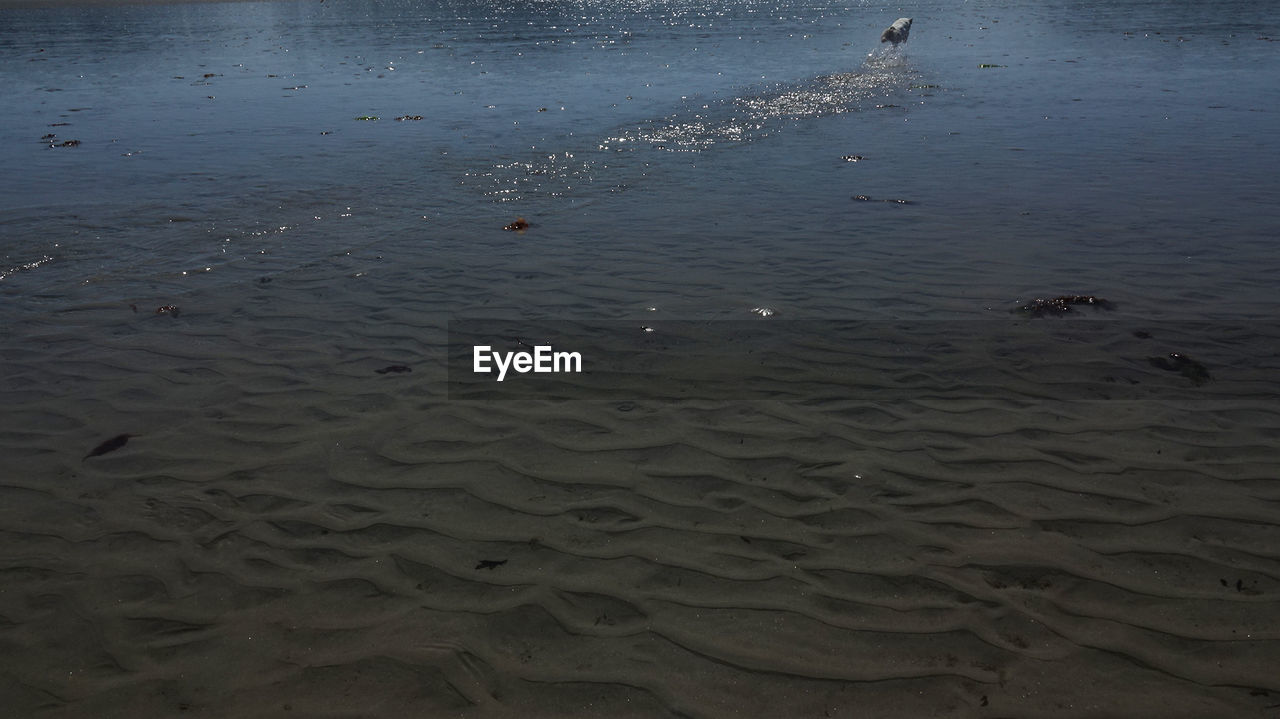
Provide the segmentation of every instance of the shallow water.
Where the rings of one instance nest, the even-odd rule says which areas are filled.
[[[340,2],[0,9],[0,311],[4,314],[0,492],[0,696],[23,715],[402,716],[434,711],[445,715],[776,716],[1220,716],[1275,704],[1280,530],[1275,364],[1280,82],[1280,12],[1266,2],[929,2],[905,10],[875,3]],[[763,379],[746,359],[689,371],[697,401],[669,402],[662,386],[579,401],[458,401],[447,384],[448,320],[498,318],[539,332],[571,322],[624,321],[678,347],[673,321],[750,320],[809,328]],[[1123,339],[1061,351],[964,343],[1035,323],[1117,320]],[[1013,310],[1039,296],[1098,294],[1115,307],[1036,319]],[[1137,389],[1073,401],[1060,376],[1095,387],[1131,379]],[[902,13],[915,18],[907,45],[878,47],[879,32]],[[866,392],[857,369],[869,356],[888,395]],[[831,331],[848,319],[872,323],[846,345]],[[1210,377],[1160,367],[1189,352]],[[925,319],[951,343],[902,332]],[[119,450],[86,458],[101,441],[129,433]],[[957,374],[935,370],[956,346]],[[501,230],[519,215],[532,224],[521,234]]]

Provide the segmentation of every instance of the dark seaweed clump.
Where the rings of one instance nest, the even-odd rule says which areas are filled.
[[[84,459],[100,456],[119,449],[125,446],[130,438],[137,436],[132,434],[121,434],[102,442],[98,445],[87,454]]]
[[[1208,369],[1202,364],[1180,353],[1171,353],[1164,357],[1151,357],[1147,360],[1152,366],[1166,371],[1177,372],[1192,381],[1193,385],[1199,386],[1212,379]]]
[[[1038,298],[1027,304],[1017,308],[1017,311],[1036,317],[1065,314],[1073,311],[1073,307],[1086,306],[1107,310],[1115,309],[1114,303],[1102,298],[1091,295],[1065,295],[1048,299]]]

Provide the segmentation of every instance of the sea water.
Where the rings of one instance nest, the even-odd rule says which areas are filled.
[[[694,247],[709,272],[737,275],[747,302],[775,302],[807,314],[936,311],[978,312],[1040,292],[1076,291],[1121,296],[1129,307],[1166,308],[1193,284],[1203,307],[1241,308],[1268,301],[1276,226],[1276,12],[1264,3],[1197,4],[996,2],[816,5],[803,2],[632,3],[284,2],[6,9],[0,29],[3,260],[5,312],[48,311],[80,303],[121,301],[164,285],[166,296],[208,286],[227,288],[356,247],[397,245],[396,265],[422,268],[480,242],[584,242],[600,257],[637,252],[658,276],[680,271]],[[945,257],[940,276],[901,286],[873,306],[786,279],[788,268],[819,261],[832,274],[865,273],[866,284],[912,274]],[[903,13],[916,17],[911,41],[897,49],[878,44],[878,30]],[[685,313],[733,313],[737,296],[681,303]],[[500,228],[521,214],[539,226],[525,238],[501,237]],[[858,195],[913,203],[894,208],[857,202]]]

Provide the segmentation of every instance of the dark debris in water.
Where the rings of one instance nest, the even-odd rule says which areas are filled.
[[[86,459],[103,455],[117,450],[125,446],[130,438],[137,436],[132,434],[121,434],[104,441],[91,450],[83,459]]]
[[[379,374],[398,373],[407,373],[412,372],[412,368],[402,365],[391,365],[374,371]]]
[[[846,162],[858,162],[864,159],[864,157],[860,155],[844,155],[841,159]]]
[[[181,313],[179,306],[170,305],[166,305],[157,308],[155,311],[155,315],[167,315],[173,317],[178,317]]]
[[[1059,315],[1068,313],[1073,311],[1073,307],[1086,306],[1107,310],[1115,309],[1114,303],[1102,298],[1091,295],[1065,295],[1048,299],[1038,298],[1025,305],[1018,307],[1016,311],[1028,314],[1032,317],[1040,317],[1046,315]]]
[[[506,564],[509,560],[503,559],[501,560],[480,560],[474,569],[479,570],[485,569],[490,570],[500,567]]]
[[[1170,353],[1165,357],[1151,357],[1147,360],[1152,366],[1166,371],[1177,372],[1192,381],[1193,385],[1199,386],[1213,379],[1208,370],[1204,365],[1185,355],[1178,353]]]
[[[406,115],[404,116],[395,117],[396,121],[419,121],[423,119],[423,116],[419,115]]]
[[[515,231],[522,232],[530,227],[530,223],[523,217],[517,217],[515,221],[505,226],[503,229],[507,231]]]

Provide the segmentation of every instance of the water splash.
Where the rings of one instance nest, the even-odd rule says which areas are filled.
[[[696,153],[759,141],[797,122],[886,106],[886,100],[906,91],[918,75],[900,48],[880,48],[870,53],[857,70],[823,75],[801,81],[749,89],[731,98],[706,102],[699,98],[688,98],[681,109],[669,115],[620,128],[598,139],[593,147],[521,159],[507,159],[480,170],[468,172],[462,183],[479,186],[495,202],[510,202],[534,196],[558,197],[574,193],[587,186],[604,186],[613,192],[628,185],[623,181],[605,181],[604,172],[611,167],[648,165],[626,160],[620,155],[658,151]]]

